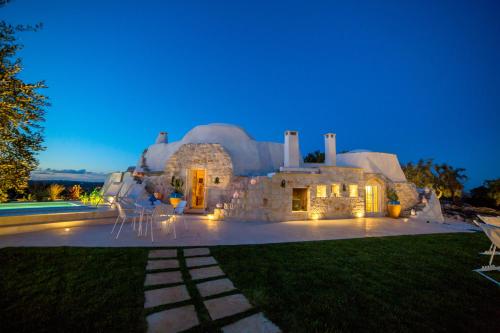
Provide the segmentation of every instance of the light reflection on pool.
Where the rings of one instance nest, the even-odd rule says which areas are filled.
[[[29,209],[52,208],[67,208],[83,206],[80,204],[75,202],[63,201],[54,201],[52,202],[24,202],[8,203],[4,203],[0,204],[0,210],[8,210]]]

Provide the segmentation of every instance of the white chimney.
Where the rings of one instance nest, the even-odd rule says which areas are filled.
[[[325,137],[325,165],[328,166],[336,166],[336,134],[332,133],[328,133],[324,135]]]
[[[166,143],[168,143],[168,133],[166,132],[160,132],[157,137],[156,140],[155,144]]]
[[[285,140],[284,147],[284,167],[295,168],[300,167],[300,159],[299,144],[298,131],[285,131],[285,135],[284,140]]]

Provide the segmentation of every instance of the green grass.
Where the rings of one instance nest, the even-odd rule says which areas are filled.
[[[7,332],[145,332],[146,325],[143,315],[143,307],[144,303],[143,288],[147,250],[143,249],[57,248],[8,248],[0,250],[0,331]]]
[[[486,257],[477,254],[490,246],[484,234],[453,234],[392,237],[250,246],[224,246],[212,248],[212,252],[235,285],[274,322],[287,332],[336,332],[373,331],[438,332],[446,331],[461,332],[500,332],[500,288],[471,270],[487,263]]]
[[[418,331],[431,332],[453,331],[476,332],[499,332],[500,302],[500,288],[471,270],[486,263],[487,258],[477,253],[489,247],[488,239],[480,233],[392,237],[250,246],[221,246],[211,248],[213,254],[229,277],[256,307],[247,313],[216,321],[211,321],[202,299],[188,273],[184,259],[179,251],[181,270],[192,300],[144,310],[144,284],[145,266],[149,249],[135,248],[0,248],[0,332],[144,332],[146,328],[145,315],[180,305],[195,304],[201,324],[189,332],[213,332],[245,315],[262,311],[286,332]]]

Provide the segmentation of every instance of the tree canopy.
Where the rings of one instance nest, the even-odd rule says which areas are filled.
[[[325,153],[321,152],[318,150],[315,151],[310,153],[308,153],[304,158],[304,162],[309,163],[324,163],[325,159]]]
[[[36,31],[42,25],[30,26],[14,26],[0,20],[0,161],[0,201],[7,200],[9,192],[20,192],[26,188],[30,174],[38,165],[36,154],[44,149],[43,144],[43,128],[41,124],[44,120],[45,108],[49,106],[48,98],[37,91],[47,87],[43,81],[31,83],[24,82],[19,76],[22,69],[22,63],[20,58],[15,55],[23,46],[16,41],[16,33],[24,31]]]
[[[421,159],[416,163],[410,162],[402,165],[402,168],[407,180],[413,183],[418,187],[422,188],[427,187],[434,189],[438,197],[444,197],[454,199],[460,197],[464,188],[463,183],[467,180],[467,176],[464,173],[466,169],[460,168],[456,168],[445,163],[437,164],[436,165],[432,159],[425,160]]]

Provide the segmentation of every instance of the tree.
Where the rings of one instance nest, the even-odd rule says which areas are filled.
[[[486,180],[483,185],[475,188],[471,190],[471,197],[470,202],[475,205],[480,206],[484,206],[494,208],[498,208],[500,205],[500,178],[493,180]]]
[[[304,162],[309,163],[324,163],[325,159],[325,153],[321,152],[318,150],[315,151],[307,154],[304,159]]]
[[[402,165],[403,171],[408,181],[413,183],[418,187],[422,188],[427,187],[434,189],[438,198],[445,197],[455,199],[461,196],[463,188],[463,182],[467,181],[467,177],[464,173],[466,169],[460,168],[455,168],[445,163],[441,164],[434,164],[432,159],[425,160],[421,159],[415,164],[411,162]]]
[[[428,187],[432,187],[437,179],[433,173],[433,160],[429,159],[425,160],[421,159],[415,164],[409,161],[406,165],[402,165],[402,168],[407,180],[413,183],[420,188]]]
[[[12,26],[4,21],[0,21],[0,159],[0,201],[7,201],[9,192],[22,192],[27,186],[30,174],[38,165],[36,154],[44,149],[43,144],[43,128],[40,123],[44,121],[45,108],[49,106],[48,98],[37,91],[46,87],[44,82],[27,83],[19,78],[22,67],[21,59],[16,57],[16,53],[22,48],[21,44],[17,43],[15,33],[25,31],[35,31],[41,28],[40,24],[34,27],[28,26]]]
[[[469,178],[464,174],[465,170],[464,168],[455,168],[445,163],[439,165],[434,165],[434,169],[436,174],[436,181],[434,187],[438,192],[439,197],[443,196],[449,198],[453,200],[457,198],[461,197],[462,191],[464,187],[463,183]]]

